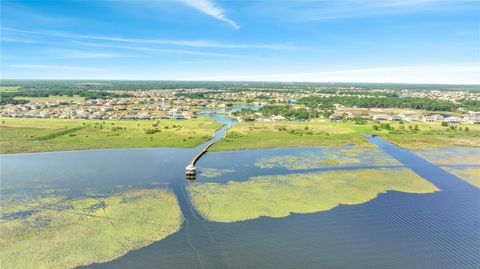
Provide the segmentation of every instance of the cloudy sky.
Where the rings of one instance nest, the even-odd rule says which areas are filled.
[[[279,1],[269,0],[258,1],[250,0],[225,1],[215,0],[171,0],[155,1],[111,0],[71,1],[67,0],[45,1],[40,0],[20,1],[2,0],[1,17],[1,78],[59,79],[128,79],[171,80],[234,80],[352,82],[451,83],[480,84],[480,1],[392,0],[344,0],[332,1],[296,0]]]

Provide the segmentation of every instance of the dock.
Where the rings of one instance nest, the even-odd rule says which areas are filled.
[[[190,180],[195,180],[196,178],[196,169],[195,165],[198,160],[199,159],[206,153],[209,147],[213,145],[216,141],[212,141],[206,145],[202,150],[193,157],[188,166],[186,166],[185,171],[186,178]]]

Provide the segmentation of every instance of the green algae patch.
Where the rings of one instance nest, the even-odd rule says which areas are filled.
[[[377,149],[354,146],[346,146],[339,148],[320,148],[313,150],[301,152],[295,155],[279,156],[269,156],[258,160],[255,164],[257,167],[264,168],[271,168],[280,167],[292,170],[310,169],[323,168],[331,166],[400,166],[401,164],[396,160],[383,153]]]
[[[427,149],[415,151],[415,155],[416,154],[434,164],[447,165],[458,164],[465,165],[467,164],[480,165],[480,147],[452,147],[450,148],[439,148]]]
[[[0,223],[0,264],[2,268],[68,268],[77,266],[110,261],[123,255],[131,250],[141,248],[180,230],[183,220],[180,208],[175,195],[168,191],[160,189],[141,190],[129,191],[102,198],[90,198],[68,199],[64,197],[56,197],[40,199],[36,202],[20,205],[8,204],[2,207],[2,219]]]
[[[472,185],[477,187],[480,188],[480,168],[476,167],[459,168],[445,167],[445,166],[441,168],[453,174],[459,178],[467,182]]]
[[[201,171],[200,176],[212,178],[221,176],[225,174],[234,172],[234,170],[232,169],[226,169],[208,168],[201,168]]]
[[[330,210],[340,205],[354,205],[364,203],[373,199],[380,193],[391,191],[396,191],[412,193],[431,193],[439,190],[436,186],[422,178],[410,170],[405,168],[393,169],[367,169],[347,171],[334,171],[319,173],[293,174],[289,175],[252,177],[247,181],[231,181],[225,184],[213,183],[194,184],[187,187],[190,198],[197,211],[207,220],[226,223],[254,219],[264,216],[278,218],[287,216],[293,213],[311,213]]]

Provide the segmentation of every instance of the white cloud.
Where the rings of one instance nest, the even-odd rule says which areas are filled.
[[[239,29],[240,27],[237,23],[230,19],[226,17],[224,13],[225,13],[224,10],[214,4],[213,1],[209,0],[183,0],[186,4],[200,11],[221,21],[223,21],[229,24],[236,29]]]
[[[31,69],[50,70],[71,71],[92,72],[103,71],[103,69],[87,67],[79,66],[59,65],[54,65],[34,64],[13,64],[8,66],[12,68],[25,69]]]
[[[31,35],[39,35],[73,39],[86,39],[122,43],[135,43],[149,45],[168,45],[189,47],[210,48],[233,49],[259,49],[282,50],[293,50],[300,49],[300,47],[291,44],[285,43],[261,44],[236,43],[226,42],[221,42],[213,40],[192,40],[170,39],[151,39],[131,38],[111,36],[89,35],[68,32],[50,31],[33,31],[11,28],[1,28],[2,31],[6,31],[23,33],[27,33]]]
[[[471,65],[459,64],[444,65],[408,66],[388,67],[366,68],[344,70],[295,73],[272,74],[232,76],[200,77],[195,78],[198,80],[217,80],[262,81],[301,82],[360,82],[383,83],[418,83],[451,84],[480,84],[480,66],[475,64]]]
[[[157,48],[144,47],[123,45],[103,44],[94,43],[78,42],[79,45],[94,47],[109,48],[128,50],[138,51],[150,53],[155,54],[155,53],[164,54],[176,54],[185,55],[208,56],[215,57],[250,58],[259,58],[256,57],[238,54],[221,53],[190,50],[179,49]]]
[[[410,14],[424,12],[453,12],[458,10],[478,8],[478,2],[467,0],[387,0],[375,1],[353,0],[331,1],[322,1],[299,0],[292,1],[285,7],[281,7],[282,11],[282,16],[289,18],[294,18],[301,21],[322,21],[351,19],[381,16],[391,16],[403,14]]]

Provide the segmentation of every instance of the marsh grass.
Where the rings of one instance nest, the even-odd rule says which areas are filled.
[[[415,155],[416,154],[425,159],[435,164],[448,165],[457,164],[466,165],[471,164],[476,165],[480,165],[480,147],[450,147],[452,148],[447,148],[427,149],[415,151]]]
[[[234,172],[234,170],[232,169],[222,169],[214,168],[202,167],[201,170],[200,176],[212,178],[221,176],[225,174]]]
[[[397,166],[401,165],[399,162],[383,153],[379,150],[374,148],[354,146],[345,146],[340,148],[319,148],[317,152],[305,151],[301,152],[296,155],[280,156],[271,156],[263,158],[257,161],[255,165],[261,168],[266,168],[283,167],[291,170],[310,169],[321,168],[333,166]]]
[[[0,223],[0,262],[1,268],[67,268],[113,260],[131,250],[140,248],[162,239],[180,229],[182,222],[182,215],[176,198],[173,193],[160,189],[141,190],[129,191],[102,198],[91,198],[68,199],[64,197],[49,197],[24,204],[2,206],[2,219]],[[28,214],[11,215],[17,212],[24,212],[28,209]],[[11,218],[3,218],[8,213]]]
[[[188,187],[188,193],[195,208],[205,219],[218,222],[234,222],[258,218],[263,216],[279,218],[288,216],[292,213],[311,213],[329,210],[340,205],[355,205],[367,202],[375,198],[380,193],[384,193],[388,191],[396,191],[412,193],[430,193],[440,190],[435,186],[406,168],[397,168],[393,169],[367,169],[347,171],[334,171],[319,173],[299,174],[275,176],[263,176],[253,177],[246,181],[230,181],[226,184],[214,183],[193,184]]]
[[[459,178],[467,182],[476,187],[480,188],[480,168],[476,167],[456,168],[443,166],[442,168],[458,177]]]

